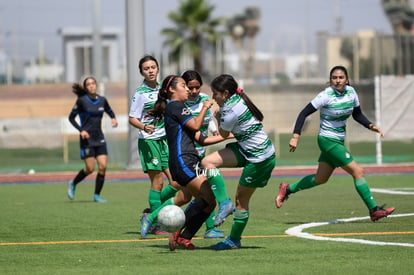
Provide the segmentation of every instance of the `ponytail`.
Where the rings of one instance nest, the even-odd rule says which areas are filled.
[[[229,93],[229,96],[232,96],[233,94],[237,94],[243,99],[247,106],[250,111],[257,120],[262,121],[263,121],[264,117],[263,113],[256,106],[245,93],[242,88],[238,87],[238,85],[234,78],[230,75],[226,74],[223,74],[218,76],[212,81],[211,85],[212,89],[216,90],[223,93],[226,89]]]
[[[149,114],[155,118],[156,120],[160,120],[163,119],[166,106],[171,96],[171,92],[169,90],[170,87],[175,87],[177,83],[177,76],[175,75],[170,75],[165,78],[159,91],[157,100],[154,105],[153,109],[149,111]]]
[[[88,79],[93,79],[95,82],[96,84],[96,79],[94,77],[90,76],[87,76],[83,78],[82,85],[81,85],[78,83],[73,83],[72,88],[72,92],[78,96],[79,97],[83,96],[83,95],[87,94],[86,83]]]

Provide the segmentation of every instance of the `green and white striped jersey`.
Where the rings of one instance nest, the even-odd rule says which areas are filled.
[[[154,109],[153,108],[158,97],[160,83],[158,83],[157,88],[152,88],[147,85],[143,82],[141,86],[136,89],[135,93],[132,98],[129,113],[129,117],[134,117],[138,119],[143,123],[147,125],[151,124],[155,126],[155,131],[151,134],[149,134],[144,131],[139,129],[138,134],[138,139],[152,139],[157,140],[165,137],[164,120],[155,121],[154,117],[150,116],[148,113],[149,110]]]
[[[254,163],[262,162],[275,154],[275,149],[271,141],[265,131],[261,122],[254,117],[243,100],[239,95],[235,94],[230,97],[220,109],[221,116],[220,121],[220,126],[222,129],[233,133],[241,148],[241,152],[248,161]]]
[[[311,102],[314,108],[320,110],[320,124],[319,135],[330,138],[344,140],[346,133],[346,122],[353,112],[354,107],[358,107],[360,105],[357,93],[353,87],[345,85],[343,94],[330,87],[328,87],[317,95]]]
[[[203,102],[205,101],[209,101],[210,99],[208,95],[203,93],[200,93],[197,99],[198,100],[192,101],[188,100],[185,104],[187,107],[191,109],[192,114],[194,117],[198,116],[201,111],[203,107]],[[200,130],[203,134],[203,135],[207,136],[209,130],[212,132],[217,132],[217,127],[213,119],[213,114],[210,108],[206,113],[202,126]],[[195,141],[195,146],[200,156],[204,155],[206,150],[205,147],[200,145],[196,142]]]

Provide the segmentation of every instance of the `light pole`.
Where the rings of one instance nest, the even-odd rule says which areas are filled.
[[[227,26],[232,38],[233,43],[238,50],[239,54],[239,70],[240,80],[242,83],[244,79],[251,79],[252,75],[254,60],[254,45],[255,37],[259,30],[258,20],[260,16],[260,12],[258,7],[247,7],[243,14],[238,14],[228,20]],[[247,59],[245,54],[244,45],[244,41],[247,37]]]
[[[244,23],[245,27],[246,36],[248,39],[247,49],[248,55],[246,62],[246,78],[250,79],[252,78],[254,59],[255,50],[254,47],[255,37],[259,31],[258,20],[260,16],[260,12],[258,7],[247,7],[245,11],[246,19]]]
[[[238,54],[239,76],[240,85],[243,86],[242,84],[244,77],[244,64],[245,60],[244,55],[243,44],[245,32],[244,25],[245,18],[244,15],[237,15],[232,18],[228,19],[227,23],[227,27],[232,38],[233,43],[234,45],[237,49],[239,54]]]

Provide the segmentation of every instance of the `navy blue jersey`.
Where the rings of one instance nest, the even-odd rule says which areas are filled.
[[[193,116],[189,108],[184,105],[184,103],[177,101],[170,101],[167,105],[165,111],[164,120],[169,150],[169,167],[174,180],[178,181],[182,185],[186,185],[190,180],[196,176],[195,166],[200,160],[199,156],[194,144],[194,140],[195,132],[185,127],[186,122],[194,117]]]
[[[78,98],[69,116],[69,120],[74,127],[80,131],[84,130],[87,131],[90,136],[89,140],[81,140],[81,142],[87,142],[89,146],[98,146],[104,144],[105,140],[101,125],[103,114],[105,111],[111,118],[115,118],[115,115],[105,97],[99,96],[95,99],[90,98],[87,94]],[[75,119],[78,114],[80,119],[80,123],[79,125]]]

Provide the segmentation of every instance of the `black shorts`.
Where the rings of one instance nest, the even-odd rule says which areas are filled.
[[[100,155],[106,155],[108,154],[107,150],[107,146],[105,142],[104,144],[97,146],[83,146],[81,145],[80,151],[80,155],[81,159],[84,159],[90,157],[96,157]]]
[[[200,164],[200,157],[196,154],[189,154],[179,157],[171,158],[171,155],[169,161],[169,166],[170,170],[173,180],[177,181],[181,186],[185,186],[193,179],[197,176],[197,169]]]

